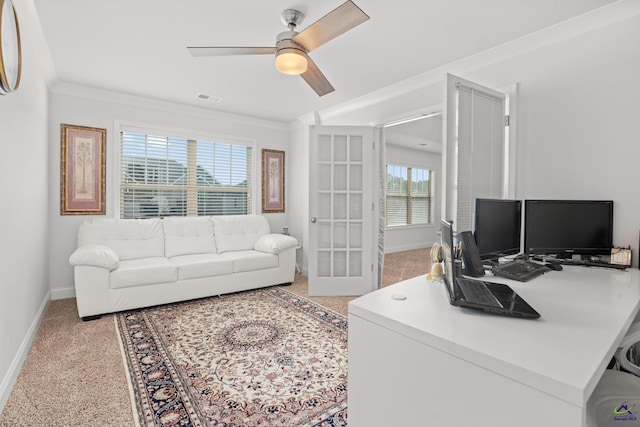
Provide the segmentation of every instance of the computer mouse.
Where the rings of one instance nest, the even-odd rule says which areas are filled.
[[[561,271],[563,268],[563,267],[560,263],[554,262],[549,262],[544,265],[546,266],[553,270],[557,271]]]

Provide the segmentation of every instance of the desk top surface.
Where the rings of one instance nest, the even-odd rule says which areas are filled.
[[[473,310],[450,306],[443,281],[428,281],[424,275],[386,287],[358,298],[349,303],[349,315],[359,317],[489,370],[550,394],[575,405],[583,407],[629,327],[640,310],[640,271],[631,269],[624,271],[610,269],[569,266],[560,271],[552,271],[525,283],[485,275],[483,280],[507,283],[542,315],[540,319],[530,320],[493,315]],[[400,294],[407,299],[393,299]]]

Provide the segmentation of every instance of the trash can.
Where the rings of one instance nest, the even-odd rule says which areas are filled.
[[[590,398],[587,404],[587,427],[640,427],[640,378],[630,373],[613,370],[606,370]]]
[[[640,427],[640,322],[636,322],[631,326],[614,355],[617,369],[606,370],[587,403],[587,427]]]
[[[615,357],[621,371],[628,372],[640,377],[640,322],[633,323],[622,341],[620,346],[616,352]]]

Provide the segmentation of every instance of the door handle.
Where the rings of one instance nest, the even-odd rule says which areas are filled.
[[[316,217],[312,217],[310,221],[312,222],[310,223],[315,223],[317,222],[317,218]]]

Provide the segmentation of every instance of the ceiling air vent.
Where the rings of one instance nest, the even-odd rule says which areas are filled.
[[[224,98],[209,95],[201,93],[197,95],[197,98],[200,99],[216,103],[221,101]]]

